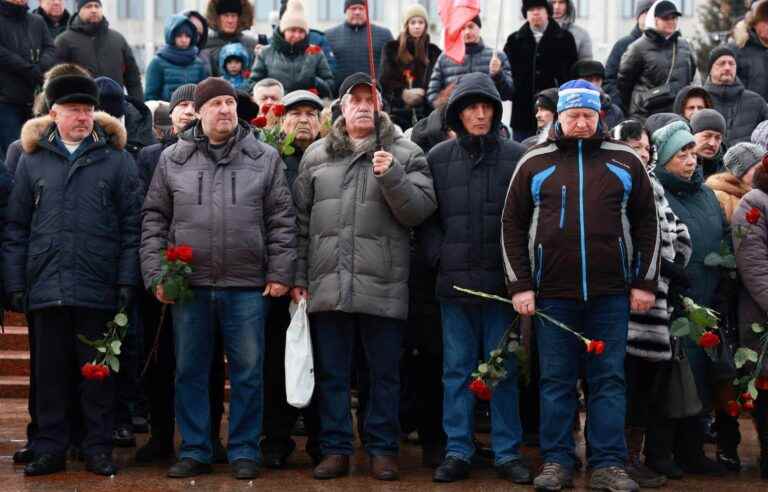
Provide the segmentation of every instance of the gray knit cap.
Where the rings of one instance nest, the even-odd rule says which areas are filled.
[[[764,121],[759,123],[753,131],[751,135],[751,142],[762,146],[768,149],[768,121]]]
[[[723,159],[724,165],[728,171],[738,178],[741,178],[754,166],[761,163],[767,151],[761,146],[756,144],[745,142],[741,142],[728,149]]]
[[[713,109],[703,109],[703,110],[696,112],[691,119],[690,124],[692,131],[694,135],[703,131],[715,131],[725,136],[726,130],[726,122],[721,113]]]

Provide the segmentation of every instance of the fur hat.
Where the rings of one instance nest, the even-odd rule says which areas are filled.
[[[48,106],[51,107],[55,104],[78,103],[89,104],[95,106],[99,105],[99,90],[95,82],[92,78],[81,75],[63,75],[50,80],[46,86],[45,91]]]
[[[285,13],[282,15],[279,25],[280,31],[284,33],[287,30],[291,28],[298,28],[304,30],[305,32],[309,32],[309,25],[304,10],[304,6],[300,0],[288,0]]]
[[[222,15],[228,13],[235,13],[239,15],[242,14],[242,4],[240,0],[219,0],[215,8],[218,15]]]
[[[538,7],[542,7],[546,9],[549,18],[552,19],[554,14],[553,13],[553,9],[551,5],[548,0],[522,0],[522,6],[521,11],[523,19],[527,18],[527,14],[528,10]]]

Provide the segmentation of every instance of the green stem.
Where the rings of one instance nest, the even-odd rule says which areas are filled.
[[[560,328],[574,335],[582,340],[585,344],[589,344],[590,340],[579,333],[573,330],[566,325],[555,319],[545,314],[541,311],[537,310],[534,314],[546,320]]]

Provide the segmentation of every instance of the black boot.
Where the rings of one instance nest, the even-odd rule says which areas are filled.
[[[758,440],[760,447],[760,473],[763,480],[768,480],[768,391],[764,390],[759,390],[758,397],[755,403],[755,409],[753,414],[758,435]]]
[[[738,445],[740,444],[741,438],[738,419],[731,416],[719,410],[716,415],[715,426],[717,430],[717,461],[721,464],[728,470],[732,472],[737,472],[741,471],[741,462],[738,453]]]
[[[705,437],[700,421],[699,417],[689,417],[682,420],[682,427],[681,431],[677,437],[675,459],[678,464],[683,471],[688,474],[712,476],[724,476],[727,472],[725,467],[716,461],[710,459],[705,455],[703,446]]]
[[[665,476],[670,479],[678,480],[683,478],[683,472],[677,465],[672,458],[676,430],[678,426],[676,421],[669,419],[658,417],[649,422],[644,443],[645,464],[655,472]]]

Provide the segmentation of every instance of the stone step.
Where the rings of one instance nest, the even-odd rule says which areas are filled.
[[[4,351],[8,350],[15,351],[29,351],[28,330],[27,326],[5,326],[4,333],[0,334],[0,351]]]
[[[26,351],[9,351],[0,351],[0,376],[30,376],[30,362],[29,353]]]
[[[29,390],[29,377],[25,376],[0,376],[0,399],[24,398],[25,400],[28,396]]]
[[[5,311],[4,326],[27,326],[26,316],[22,313],[18,313],[7,311]]]

